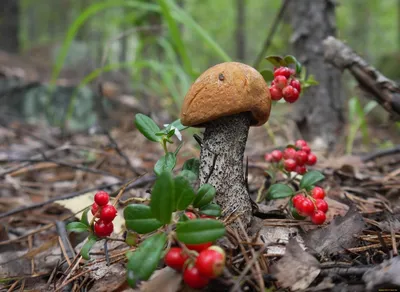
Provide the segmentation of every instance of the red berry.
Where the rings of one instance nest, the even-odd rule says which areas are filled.
[[[206,277],[202,275],[201,275],[197,267],[196,266],[192,266],[185,269],[183,275],[183,279],[186,284],[190,287],[194,289],[200,289],[204,287],[208,284],[209,280],[210,279]]]
[[[274,77],[281,76],[283,76],[287,78],[290,78],[291,73],[289,69],[290,68],[285,67],[281,67],[277,69],[276,69],[274,73]]]
[[[293,207],[294,206],[297,210],[300,203],[301,205],[301,202],[306,198],[302,195],[300,194],[298,194],[296,195],[292,198]]]
[[[201,213],[200,218],[207,219],[214,219],[217,217],[208,215],[202,214]]]
[[[97,236],[101,237],[105,237],[110,235],[113,231],[113,224],[112,222],[106,223],[104,221],[100,220],[94,224],[94,231]]]
[[[271,153],[273,161],[275,162],[279,162],[282,159],[283,155],[281,151],[277,150],[273,150]]]
[[[325,192],[323,188],[317,186],[312,189],[311,194],[314,199],[324,199],[325,195]]]
[[[295,143],[295,145],[296,147],[301,149],[302,147],[307,146],[308,146],[307,142],[304,140],[297,140]]]
[[[297,165],[303,166],[307,161],[308,157],[307,153],[301,150],[300,150],[296,152],[295,160],[296,160]]]
[[[325,213],[328,211],[328,205],[325,200],[321,199],[316,199],[315,204],[318,210],[319,210]]]
[[[186,247],[191,250],[196,250],[194,251],[200,252],[208,248],[212,245],[212,242],[206,242],[208,243],[196,244],[186,244]]]
[[[297,90],[300,94],[301,90],[301,83],[296,79],[292,79],[290,83],[290,85],[296,89],[297,89]]]
[[[265,154],[265,159],[267,162],[271,162],[273,159],[272,154],[268,153]]]
[[[290,148],[286,148],[283,153],[283,158],[286,159],[295,159],[296,154],[296,150],[294,148],[288,147]]]
[[[309,165],[315,165],[317,161],[317,158],[315,154],[313,153],[312,153],[308,154],[308,155],[306,164]]]
[[[290,103],[294,103],[298,99],[299,95],[299,92],[293,87],[289,85],[284,88],[283,88],[282,92],[283,98],[284,98],[286,102]]]
[[[326,218],[326,217],[325,213],[320,210],[318,210],[313,214],[311,216],[311,220],[314,224],[319,225],[323,224],[325,222]]]
[[[294,171],[297,165],[296,166],[296,161],[293,159],[289,158],[284,161],[284,166],[285,170],[290,171]]]
[[[306,168],[307,167],[303,165],[299,166],[301,165],[297,165],[295,171],[296,172],[301,175],[305,174],[307,170]]]
[[[297,208],[296,209],[300,212],[298,213],[304,214],[310,216],[314,213],[315,209],[313,202],[309,198],[305,198]]]
[[[112,205],[107,205],[103,207],[100,213],[100,219],[106,223],[112,222],[116,216],[117,215],[117,211],[116,208]]]
[[[274,78],[274,84],[277,88],[282,89],[287,86],[287,78],[283,76],[279,75]]]
[[[100,218],[100,212],[98,212],[99,208],[99,204],[98,206],[97,203],[94,202],[92,205],[91,210],[92,215],[95,216],[95,214],[97,218]]]
[[[268,89],[270,90],[271,98],[272,100],[277,101],[281,99],[282,97],[282,93],[281,89],[277,87],[274,85],[273,85]]]
[[[295,76],[296,74],[296,73],[295,69],[289,68],[289,69],[291,76]]]
[[[308,154],[310,154],[311,150],[312,149],[308,146],[304,146],[300,149],[303,151],[307,153]]]
[[[185,215],[189,218],[187,219],[193,220],[191,219],[196,219],[197,218],[195,214],[192,212],[185,212]]]
[[[178,247],[172,247],[167,253],[164,258],[164,261],[166,265],[178,271],[182,271],[185,263],[188,258],[188,256],[183,252],[182,248]]]
[[[217,251],[212,249],[206,249],[201,252],[197,258],[196,262],[196,266],[201,274],[206,277],[209,278],[215,278],[221,275],[222,274],[225,263],[225,256]]]
[[[108,204],[107,203],[109,202],[109,194],[107,192],[103,191],[99,191],[95,194],[94,199],[94,200],[99,206],[103,206]]]

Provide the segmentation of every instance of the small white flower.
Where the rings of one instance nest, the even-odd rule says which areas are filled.
[[[178,129],[176,127],[172,126],[171,125],[171,130],[173,129],[175,130],[174,135],[176,135],[176,137],[180,140],[178,141],[182,141],[182,135]],[[168,124],[164,124],[164,127],[168,127],[170,125]]]

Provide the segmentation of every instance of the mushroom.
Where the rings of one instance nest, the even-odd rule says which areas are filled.
[[[226,62],[214,66],[205,71],[194,83],[185,96],[180,116],[182,125],[196,127],[205,127],[204,137],[201,145],[200,162],[200,185],[208,183],[214,186],[217,192],[215,199],[224,212],[223,216],[238,215],[246,226],[250,224],[252,217],[252,203],[245,182],[245,177],[243,169],[243,157],[250,126],[261,126],[267,121],[270,113],[271,101],[269,89],[261,74],[253,68],[245,64],[234,62]]]

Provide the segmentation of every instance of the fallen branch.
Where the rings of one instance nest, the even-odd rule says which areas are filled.
[[[376,69],[369,64],[344,43],[331,36],[324,40],[325,60],[341,70],[348,69],[350,72],[359,83],[360,87],[365,91],[372,94],[377,102],[387,110],[392,115],[395,120],[400,120],[400,86],[386,77]]]

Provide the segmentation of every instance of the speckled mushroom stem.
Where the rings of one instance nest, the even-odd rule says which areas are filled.
[[[217,192],[216,201],[222,208],[224,217],[228,217],[231,213],[234,216],[239,215],[244,225],[248,226],[251,221],[252,215],[252,207],[250,199],[245,183],[243,163],[244,153],[250,125],[251,117],[249,113],[243,113],[234,115],[223,117],[211,122],[207,123],[202,144],[200,158],[200,184],[208,183],[214,186]],[[215,164],[213,158],[216,157]],[[233,223],[232,227],[237,224]]]

